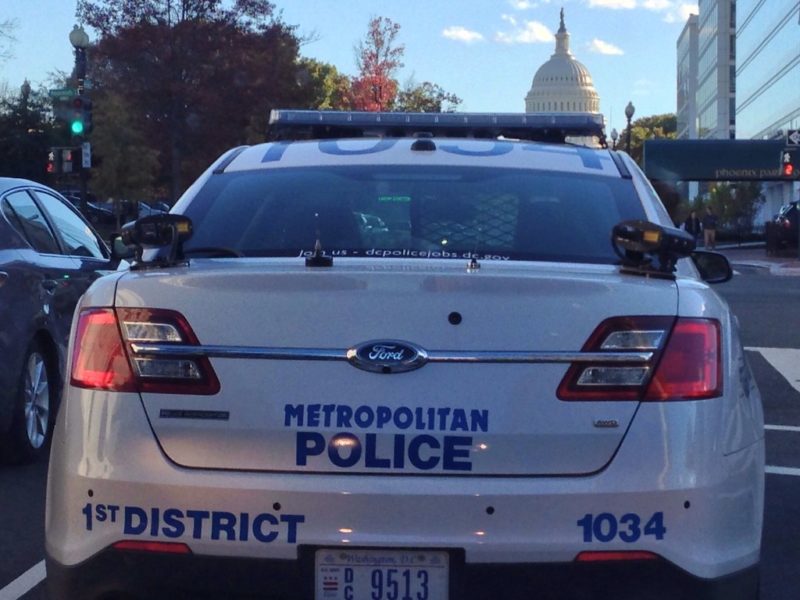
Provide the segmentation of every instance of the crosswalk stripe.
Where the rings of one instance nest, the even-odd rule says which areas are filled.
[[[745,347],[745,350],[759,352],[788,382],[796,391],[800,392],[800,349],[788,348]]]
[[[17,578],[8,585],[0,590],[0,600],[16,600],[20,598],[45,579],[46,575],[45,561],[42,560]]]
[[[768,474],[784,475],[795,476],[800,476],[800,468],[785,467],[771,466],[766,466],[764,471]]]
[[[796,432],[800,432],[800,426],[776,425],[765,425],[763,429],[770,431]]]

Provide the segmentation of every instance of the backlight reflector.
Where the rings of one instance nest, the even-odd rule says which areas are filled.
[[[599,562],[622,561],[631,561],[656,560],[660,558],[657,554],[646,551],[585,551],[578,554],[575,559],[575,562]]]
[[[192,554],[191,550],[185,543],[169,542],[144,541],[134,540],[124,540],[115,543],[111,546],[116,550],[133,551],[139,551],[153,553],[182,554]]]

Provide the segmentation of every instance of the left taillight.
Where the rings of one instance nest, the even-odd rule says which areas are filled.
[[[98,308],[85,310],[80,313],[73,348],[71,384],[77,387],[114,391],[132,391],[200,395],[214,395],[220,390],[220,384],[209,360],[202,356],[186,356],[177,350],[201,345],[185,318],[177,311],[143,308]]]

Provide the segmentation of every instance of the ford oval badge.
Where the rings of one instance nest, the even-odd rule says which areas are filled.
[[[357,345],[347,350],[347,359],[353,366],[366,371],[388,374],[411,371],[421,367],[427,362],[428,356],[424,349],[408,342],[393,340],[374,340]]]

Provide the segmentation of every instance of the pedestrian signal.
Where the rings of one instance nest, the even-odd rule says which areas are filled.
[[[780,174],[783,179],[795,179],[800,178],[800,150],[792,148],[782,150],[781,157]]]

